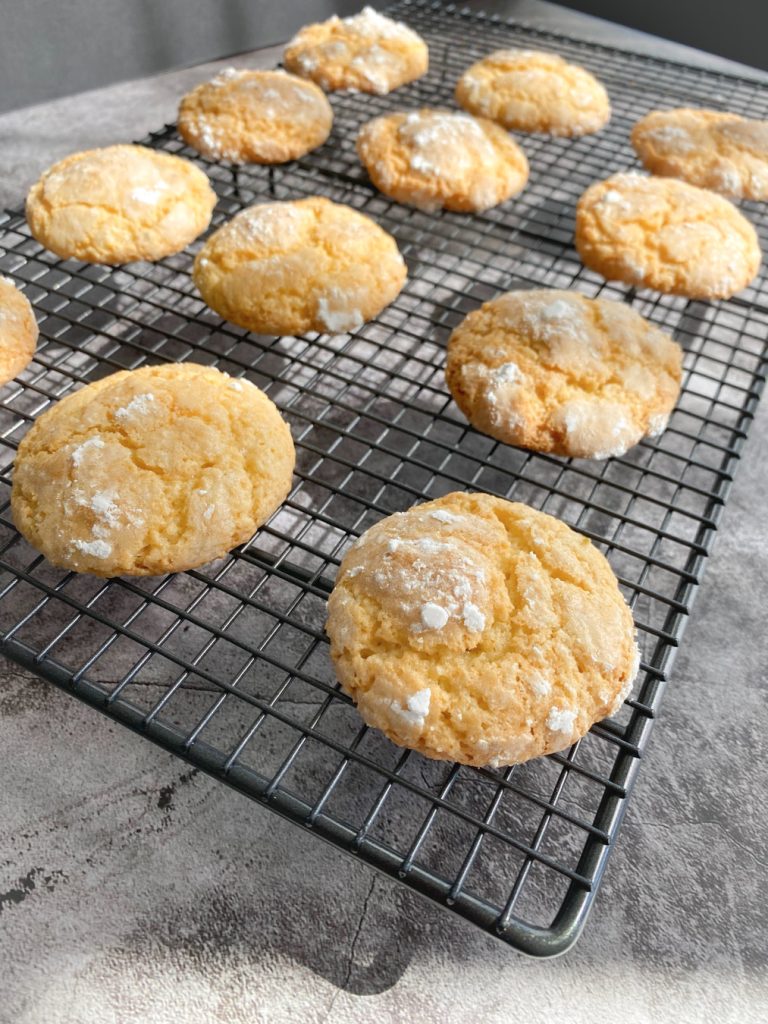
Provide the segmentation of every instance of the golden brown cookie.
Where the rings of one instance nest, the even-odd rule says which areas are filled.
[[[217,199],[206,175],[192,163],[179,157],[136,145],[117,145],[73,154],[58,162],[44,173],[28,194],[26,210],[30,231],[40,243],[62,258],[75,258],[93,263],[122,264],[137,260],[155,261],[182,250],[208,226]]]
[[[26,296],[18,290],[10,279],[0,276],[0,386],[15,378],[27,366],[34,356],[39,331],[33,310]]]
[[[757,273],[761,262],[761,253],[755,228],[730,202],[715,193],[669,178],[650,177],[635,173],[620,173],[589,187],[577,203],[575,245],[584,264],[606,278],[697,299],[728,298],[751,282]]]
[[[260,334],[301,334],[311,331],[336,333],[353,330],[374,317],[399,294],[408,273],[394,239],[367,217],[348,207],[317,196],[302,200],[262,204],[242,211],[209,238],[194,262],[193,279],[206,303],[225,319]]]
[[[399,112],[378,117],[362,127],[357,140],[357,151],[374,185],[381,191],[399,202],[429,210],[444,208],[456,211],[480,211],[488,209],[517,194],[524,186],[528,177],[528,165],[525,155],[507,132],[491,121],[447,110],[423,109],[409,112]]]
[[[333,118],[332,109],[323,92],[313,83],[281,71],[240,70],[229,68],[222,71],[212,80],[199,85],[182,99],[179,109],[178,129],[185,141],[206,157],[239,163],[273,164],[296,159],[323,144],[330,134]]]
[[[457,83],[455,97],[458,104],[473,114],[487,117],[510,129],[561,136],[574,137],[596,132],[609,121],[611,112],[609,98],[603,85],[586,69],[569,63],[556,54],[532,50],[512,50],[493,52],[466,70]]]
[[[651,112],[635,124],[631,133],[632,144],[645,167],[655,174],[676,177],[695,185],[713,190],[738,199],[768,200],[768,122],[746,118],[735,114],[703,109],[677,109]]]
[[[495,298],[468,315],[451,336],[447,352],[446,379],[450,391],[462,411],[476,428],[504,442],[540,451],[568,456],[601,459],[621,455],[645,436],[662,433],[680,391],[682,351],[675,342],[624,303],[585,297],[576,292],[543,289],[508,293]]]
[[[105,577],[120,575],[156,575],[190,569],[220,557],[249,539],[279,506],[290,488],[295,456],[290,430],[271,400],[251,383],[197,364],[169,364],[116,373],[66,397],[41,416],[20,443],[15,463],[11,504],[15,525],[55,566]]]
[[[324,22],[305,26],[288,44],[284,53],[284,64],[289,71],[311,79],[327,91],[348,89],[368,93],[385,94],[424,75],[428,69],[428,49],[423,40],[402,22],[394,21],[366,6],[361,13],[342,19],[335,15]]]
[[[327,630],[339,683],[355,702],[364,720],[395,742],[429,756],[479,766],[512,764],[564,749],[586,733],[593,723],[616,712],[630,691],[639,663],[632,617],[607,560],[589,540],[547,514],[485,494],[455,493],[391,516],[369,529],[344,557],[328,606]]]

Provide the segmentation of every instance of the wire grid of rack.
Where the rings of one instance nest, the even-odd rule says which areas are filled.
[[[764,273],[736,299],[710,304],[634,291],[584,270],[572,247],[574,202],[590,181],[635,164],[627,139],[631,122],[650,108],[700,104],[768,117],[768,90],[763,86],[520,26],[478,13],[417,0],[394,7],[431,45],[429,75],[388,97],[334,94],[335,128],[327,145],[294,164],[233,170],[204,160],[184,146],[172,125],[152,134],[146,144],[199,162],[220,195],[213,226],[254,202],[322,194],[368,214],[395,235],[410,268],[403,294],[373,321],[346,335],[265,338],[224,323],[203,305],[190,282],[191,253],[116,269],[60,261],[32,240],[19,211],[0,217],[0,270],[22,283],[40,319],[41,340],[34,363],[3,391],[0,538],[0,650],[158,744],[528,953],[544,956],[564,951],[579,935],[613,843],[763,381],[768,327],[768,293]],[[608,555],[634,612],[643,656],[640,678],[621,712],[563,753],[504,770],[479,770],[426,760],[367,729],[335,683],[323,630],[325,601],[343,552],[361,532],[384,515],[455,489],[482,489],[545,509],[586,534]],[[190,359],[247,376],[270,395],[291,422],[298,453],[296,483],[286,503],[246,546],[221,561],[193,572],[163,578],[102,580],[55,570],[20,538],[12,526],[8,503],[14,449],[34,418],[72,389],[117,370],[156,361]],[[606,462],[569,460],[516,450],[471,430],[448,398],[443,377],[443,349],[449,333],[467,312],[504,289],[549,285],[624,300],[676,337],[685,350],[684,390],[666,433]],[[483,215],[427,214],[397,205],[371,188],[353,153],[356,129],[365,119],[394,108],[452,104],[452,87],[462,68],[495,48],[518,45],[551,49],[592,69],[607,84],[615,112],[607,130],[578,141],[525,137],[531,180],[521,197]],[[743,204],[766,244],[768,219],[759,205]]]

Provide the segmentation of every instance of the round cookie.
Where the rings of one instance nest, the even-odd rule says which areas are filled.
[[[277,509],[289,490],[296,456],[290,430],[271,400],[249,381],[234,379],[215,369],[194,364],[168,364],[115,373],[64,398],[36,421],[19,446],[15,463],[11,502],[14,521],[20,532],[56,566],[106,577],[121,575],[155,575],[191,569],[222,556],[243,542]]]
[[[750,283],[757,274],[762,259],[755,227],[728,201],[715,193],[671,178],[650,177],[635,173],[620,173],[587,188],[577,204],[575,246],[585,265],[609,279],[696,299],[728,298]]]
[[[377,314],[399,294],[407,275],[406,267],[393,238],[367,217],[348,207],[317,196],[302,200],[263,204],[243,210],[208,239],[194,262],[193,279],[206,303],[225,319],[260,334],[301,334],[311,331],[337,333],[356,329]]]
[[[313,83],[281,71],[239,70],[228,67],[210,81],[198,86],[183,98],[179,107],[178,130],[187,143],[208,158],[239,163],[274,164],[296,159],[323,144],[330,133],[333,120],[332,109],[323,92]]]
[[[737,199],[768,200],[768,121],[745,118],[735,114],[702,109],[681,108],[649,113],[634,125],[631,134],[632,145],[646,168],[655,174],[681,178],[692,184],[711,189]]]
[[[463,73],[456,86],[455,97],[458,104],[473,114],[490,118],[509,129],[570,137],[580,136],[598,131],[609,121],[611,112],[609,98],[603,85],[586,69],[567,62],[556,54],[532,50],[497,50],[473,65]]]
[[[70,155],[49,168],[31,189],[27,197],[26,214],[31,232],[40,243],[60,257],[113,265],[139,260],[155,261],[182,250],[207,228],[217,199],[206,175],[192,163],[179,157],[136,145],[117,145]]]
[[[512,764],[564,749],[584,735],[595,722],[616,712],[630,691],[639,663],[632,617],[607,560],[589,540],[547,514],[485,494],[455,493],[391,516],[372,527],[345,555],[328,604],[327,629],[337,676],[367,724],[384,732],[393,741],[430,757],[479,766]]]
[[[27,366],[34,356],[39,331],[32,307],[26,296],[18,290],[10,279],[0,276],[0,385],[4,385],[15,377]]]
[[[283,62],[288,70],[314,81],[327,91],[350,90],[383,95],[424,75],[428,69],[428,50],[424,41],[402,22],[394,21],[366,6],[361,13],[342,19],[335,15],[325,22],[304,26],[285,48]]]
[[[508,133],[491,121],[447,110],[422,109],[409,112],[399,112],[378,117],[364,125],[357,138],[357,152],[373,183],[379,190],[400,202],[428,210],[443,208],[461,212],[486,210],[517,194],[524,186],[528,177],[528,164],[525,155]]]
[[[682,352],[678,344],[624,303],[585,297],[575,292],[546,289],[506,293],[470,313],[451,335],[447,351],[446,380],[454,400],[475,428],[504,442],[539,451],[574,457],[602,459],[623,454],[645,436],[663,432],[680,390]]]

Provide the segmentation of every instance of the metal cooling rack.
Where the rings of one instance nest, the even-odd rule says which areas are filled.
[[[768,117],[768,90],[755,82],[702,71],[523,27],[435,3],[411,2],[396,10],[430,42],[432,70],[424,79],[389,96],[333,95],[335,130],[325,147],[287,167],[229,169],[200,159],[169,125],[145,141],[203,164],[219,193],[216,226],[253,201],[321,194],[363,210],[396,236],[410,269],[408,284],[396,302],[352,335],[266,338],[224,323],[201,303],[189,279],[191,253],[116,269],[59,261],[31,239],[20,211],[0,217],[0,270],[22,283],[40,319],[41,340],[34,363],[1,393],[0,626],[4,653],[154,742],[530,954],[551,955],[567,949],[581,930],[616,835],[762,384],[768,331],[768,290],[764,275],[732,301],[708,304],[610,286],[581,266],[572,247],[574,202],[590,181],[635,164],[627,139],[632,122],[650,108],[684,104],[714,106]],[[564,753],[505,770],[477,770],[433,761],[397,748],[363,725],[349,700],[336,689],[323,630],[326,598],[344,549],[376,519],[426,498],[463,488],[482,489],[547,510],[592,538],[609,557],[635,614],[643,655],[641,676],[623,710]],[[298,451],[296,485],[284,505],[245,547],[202,570],[161,578],[105,581],[55,570],[21,539],[11,524],[8,497],[14,449],[34,418],[70,390],[119,369],[165,360],[194,360],[246,375],[273,398],[291,422]],[[685,387],[666,433],[602,464],[526,453],[472,431],[448,399],[443,376],[443,348],[450,331],[468,311],[504,289],[544,285],[623,299],[676,337],[685,350]],[[594,70],[608,86],[615,111],[610,126],[597,135],[573,141],[524,136],[532,177],[522,197],[484,215],[426,214],[395,205],[370,187],[353,153],[356,128],[372,115],[404,106],[451,104],[452,87],[462,69],[492,49],[513,45],[550,48]],[[759,205],[744,204],[767,244],[768,218]]]

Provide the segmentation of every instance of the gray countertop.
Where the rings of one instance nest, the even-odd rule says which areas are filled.
[[[532,962],[324,845],[8,663],[0,664],[0,749],[3,753],[0,850],[0,1024],[85,1024],[334,1021],[523,1022],[580,1021],[764,1022],[768,1017],[765,892],[768,804],[759,752],[768,729],[766,698],[768,635],[764,623],[768,549],[763,520],[768,501],[768,407],[758,413],[642,772],[593,914],[577,947],[558,961]],[[0,204],[16,205],[43,167],[73,149],[136,138],[174,117],[179,95],[221,62],[65,99],[0,117]],[[727,63],[541,3],[505,4],[532,22],[558,26],[585,36],[726,68]],[[271,65],[280,53],[276,48],[245,56],[238,64]]]

